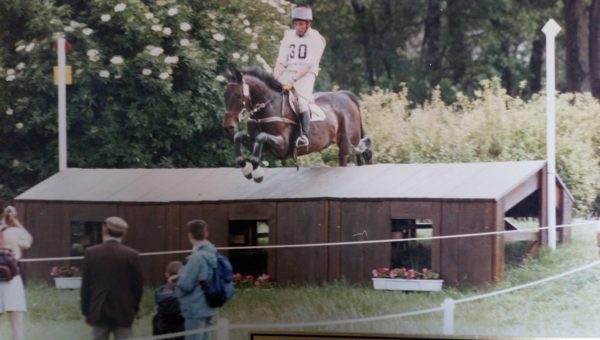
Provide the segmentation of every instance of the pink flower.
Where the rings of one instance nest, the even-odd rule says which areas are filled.
[[[234,283],[235,281],[239,281],[242,280],[242,275],[241,273],[237,273],[233,275],[233,279]]]

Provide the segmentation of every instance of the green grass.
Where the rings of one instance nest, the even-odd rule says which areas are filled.
[[[320,286],[279,287],[267,290],[239,290],[235,299],[220,311],[221,316],[228,318],[232,324],[248,323],[295,322],[349,319],[398,313],[439,306],[447,296],[456,299],[528,283],[597,260],[598,256],[595,241],[595,229],[590,227],[575,227],[571,244],[559,246],[555,253],[543,248],[532,260],[508,265],[504,280],[496,285],[477,288],[445,289],[441,292],[418,292],[409,293],[373,290],[370,286],[352,285],[341,281]],[[594,337],[600,334],[600,324],[597,320],[600,310],[596,297],[600,295],[600,268],[595,268],[538,286],[495,297],[457,305],[455,313],[455,334],[468,336],[479,335],[562,337]],[[26,321],[26,334],[28,339],[72,339],[89,338],[90,330],[83,322],[79,313],[78,291],[57,290],[44,283],[30,283],[27,288],[28,310]],[[442,316],[440,312],[420,316],[365,323],[304,329],[318,331],[370,332],[413,334],[442,334]],[[151,335],[151,318],[153,313],[152,288],[145,290],[141,318],[134,324],[134,336]],[[234,330],[231,338],[246,339],[246,333],[242,330]]]

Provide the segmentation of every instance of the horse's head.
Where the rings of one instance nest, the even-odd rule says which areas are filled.
[[[224,93],[224,99],[226,112],[222,124],[223,128],[232,135],[237,131],[241,113],[242,113],[245,104],[244,99],[243,80],[243,76],[239,70],[228,70],[226,72],[228,83]]]
[[[242,69],[242,71],[229,69],[225,72],[228,83],[224,95],[226,113],[223,122],[223,127],[231,134],[235,134],[238,128],[238,125],[244,110],[252,114],[259,111],[263,104],[271,102],[273,96],[282,92],[282,85],[271,74],[259,69],[252,67]]]

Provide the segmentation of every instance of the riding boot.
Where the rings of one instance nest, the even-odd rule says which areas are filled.
[[[310,130],[310,113],[306,111],[299,113],[299,119],[301,126],[301,134],[296,141],[296,147],[303,148],[307,148],[309,144],[309,138],[308,138]]]

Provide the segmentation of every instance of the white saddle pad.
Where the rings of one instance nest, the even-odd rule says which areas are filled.
[[[311,117],[310,121],[321,121],[325,120],[326,116],[324,111],[314,102],[311,101],[309,104],[310,116]],[[290,105],[293,111],[297,113],[298,113],[298,110],[294,103],[294,99],[295,99],[294,95],[290,92],[290,95],[288,96]]]

